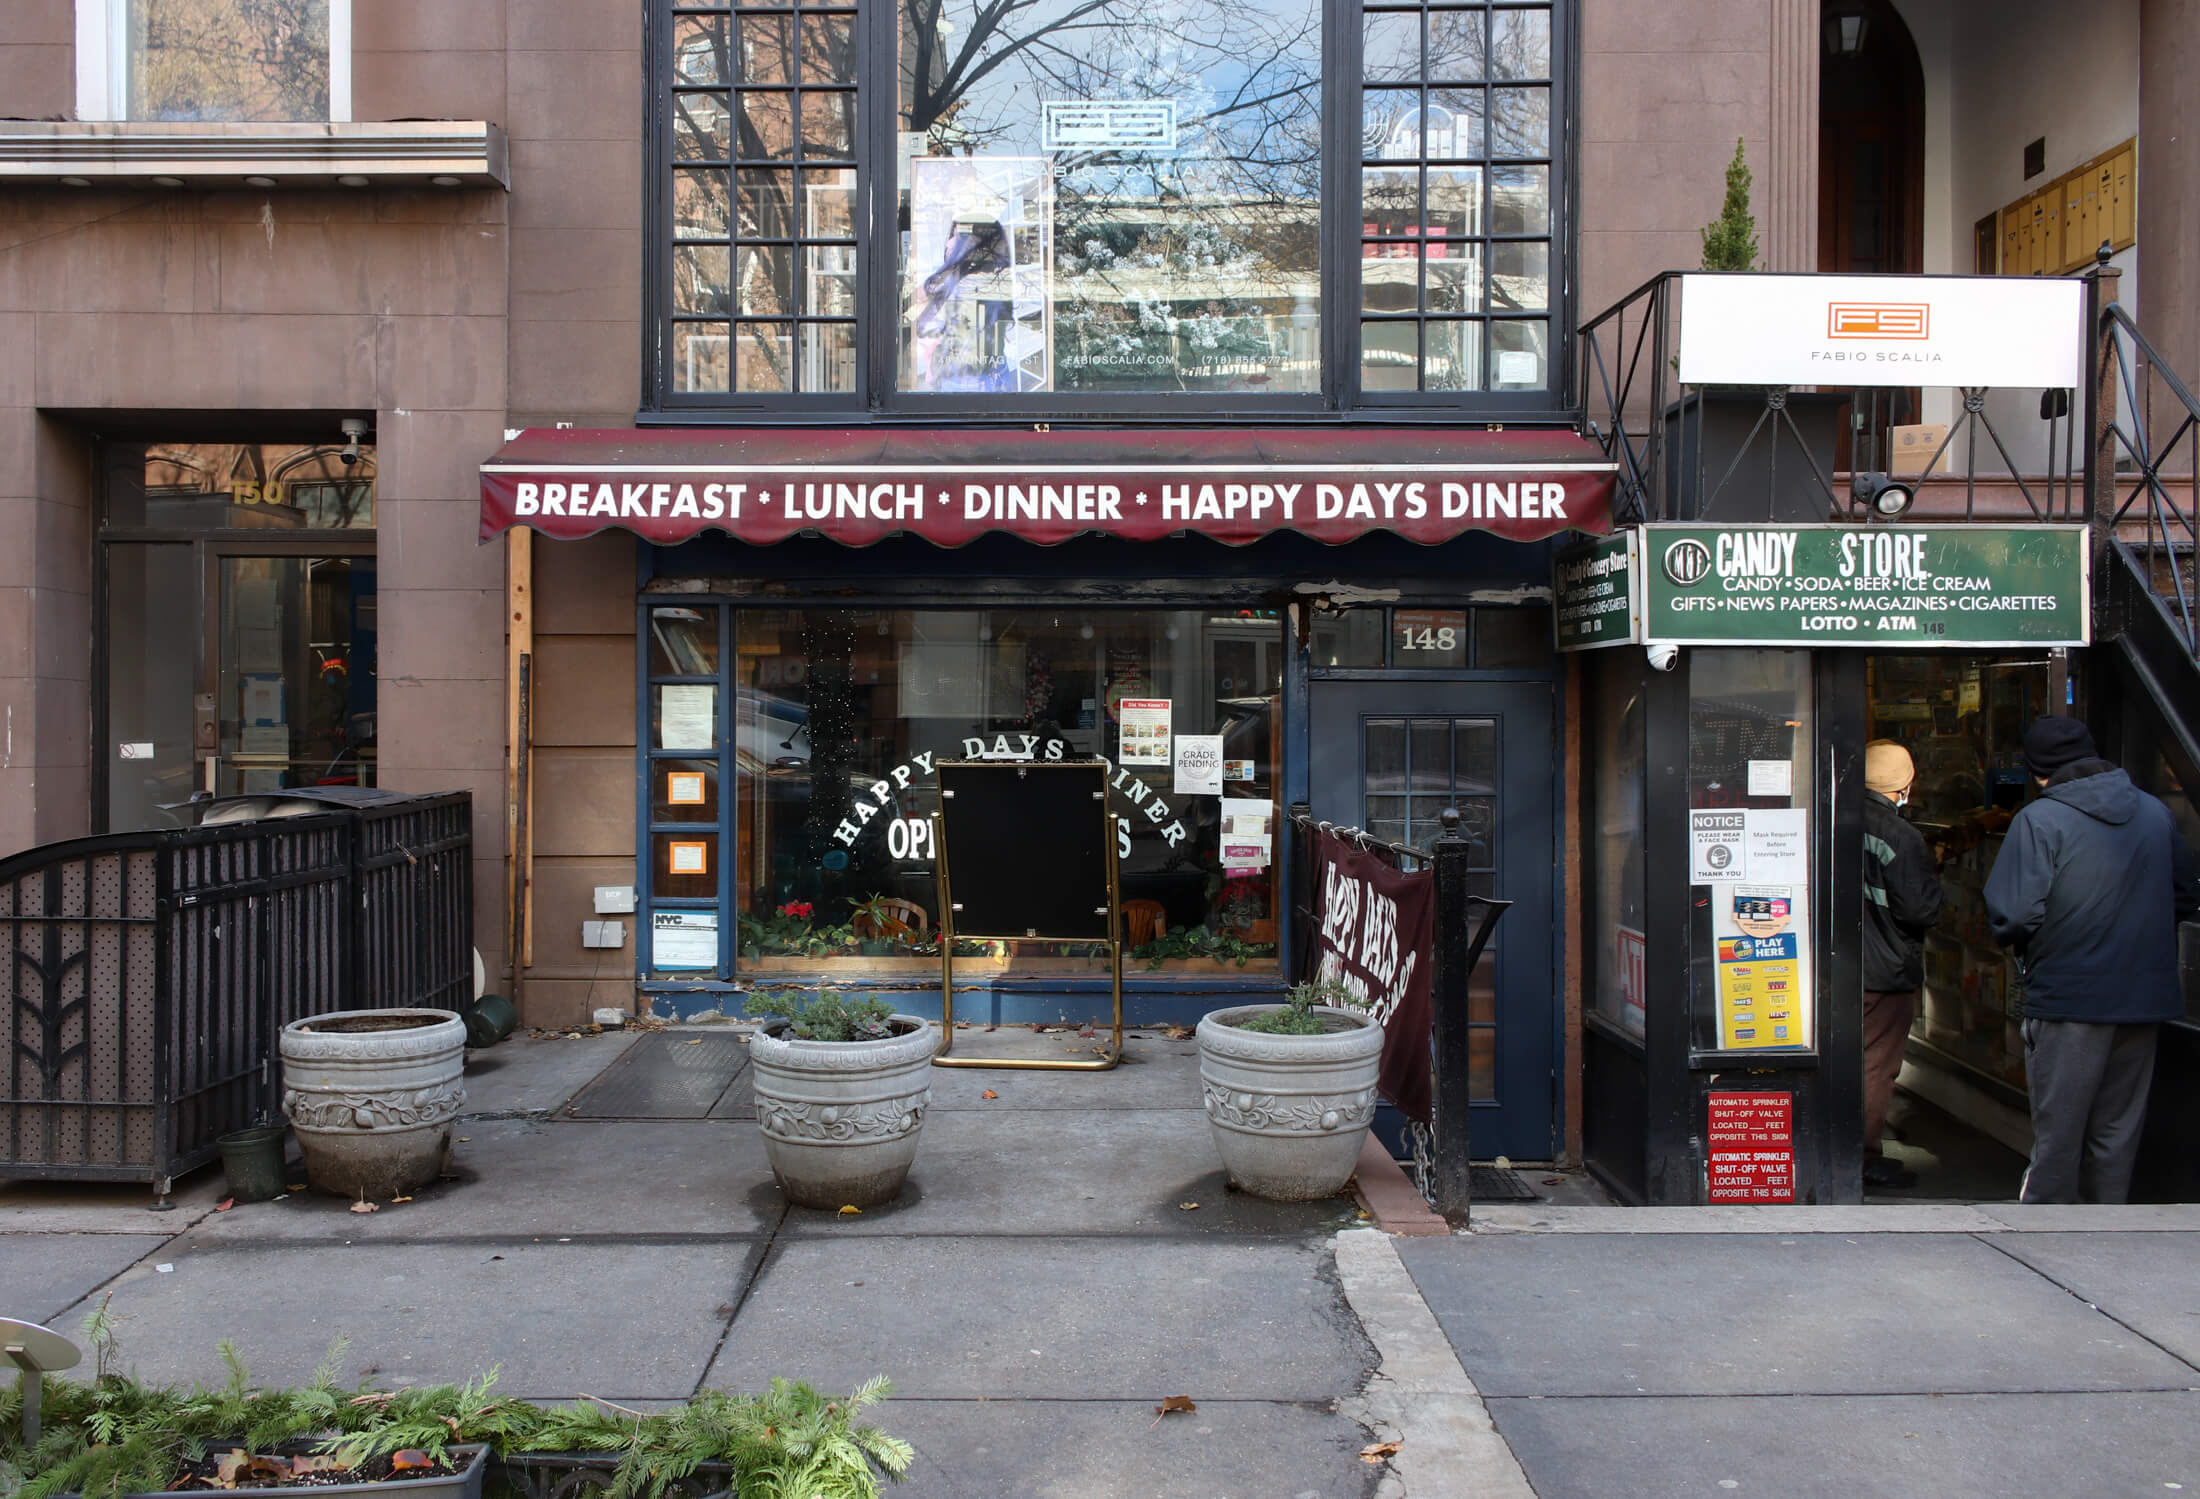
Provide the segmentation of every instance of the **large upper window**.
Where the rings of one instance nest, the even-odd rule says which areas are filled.
[[[898,390],[910,392],[1318,392],[1320,385],[1321,16],[1318,0],[1073,0],[908,0],[898,87],[900,260]]]
[[[1358,8],[1301,0],[670,0],[658,38],[663,196],[654,284],[654,403],[665,408],[1086,412],[1196,401],[1220,409],[1310,412],[1366,405],[1518,411],[1555,405],[1551,326],[1561,275],[1559,63],[1554,5],[1372,0]]]
[[[77,0],[78,114],[83,119],[259,122],[342,121],[350,118],[349,58],[351,0]]]

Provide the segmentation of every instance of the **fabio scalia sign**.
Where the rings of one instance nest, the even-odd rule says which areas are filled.
[[[1692,274],[1683,276],[1678,378],[1685,384],[1941,387],[2076,388],[2082,383],[2083,282],[2061,278]]]
[[[2086,528],[2079,526],[1898,525],[1729,526],[1649,525],[1642,535],[1643,640],[1655,645],[1851,646],[1884,649],[2077,646],[2087,643],[2090,612]]]

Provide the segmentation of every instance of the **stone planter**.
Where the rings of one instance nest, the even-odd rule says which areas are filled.
[[[452,1123],[465,1098],[462,1076],[465,1024],[453,1011],[422,1009],[340,1011],[293,1022],[281,1031],[285,1113],[301,1146],[309,1183],[317,1190],[352,1198],[387,1199],[439,1176],[448,1158]]]
[[[1374,1111],[1383,1031],[1366,1016],[1336,1007],[1314,1007],[1330,1029],[1318,1035],[1281,1035],[1243,1030],[1233,1023],[1279,1007],[1263,1004],[1212,1011],[1197,1026],[1204,1104],[1216,1146],[1231,1180],[1248,1193],[1273,1200],[1305,1200],[1333,1195],[1350,1179]]]
[[[930,1093],[930,1064],[939,1043],[927,1023],[916,1017],[898,1014],[890,1017],[900,1033],[881,1040],[840,1042],[808,1041],[787,1036],[788,1021],[771,1021],[752,1035],[751,1048],[756,1105],[769,1163],[785,1196],[793,1203],[813,1208],[866,1207],[890,1201],[899,1193],[912,1163]]]
[[[386,1499],[397,1493],[408,1499],[481,1499],[491,1447],[486,1444],[452,1444],[445,1449],[445,1458],[456,1471],[450,1474],[409,1479],[348,1483],[296,1483],[272,1485],[245,1492],[277,1493],[294,1491],[313,1495],[317,1499],[364,1499],[364,1495]],[[210,1454],[242,1448],[264,1452],[271,1449],[249,1449],[249,1443],[238,1441],[210,1441],[205,1446]],[[287,1455],[312,1449],[312,1442],[284,1443],[277,1450]],[[123,1499],[170,1499],[169,1494],[132,1494]]]

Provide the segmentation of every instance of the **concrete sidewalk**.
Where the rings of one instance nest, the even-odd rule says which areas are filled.
[[[144,1189],[0,1183],[0,1312],[74,1328],[86,1310],[111,1295],[125,1361],[150,1378],[218,1378],[215,1342],[230,1337],[264,1380],[303,1379],[338,1335],[350,1340],[345,1375],[395,1384],[461,1379],[497,1363],[507,1391],[537,1399],[665,1400],[788,1374],[835,1390],[885,1372],[897,1390],[880,1423],[919,1450],[905,1493],[923,1499],[1441,1499],[1571,1495],[2158,1494],[2200,1483],[2200,1209],[1903,1208],[1641,1210],[1507,1204],[1476,1211],[1476,1234],[1397,1240],[1365,1227],[1349,1200],[1276,1206],[1227,1191],[1199,1108],[1195,1043],[1142,1034],[1107,1074],[940,1070],[912,1183],[897,1204],[850,1217],[785,1207],[735,1086],[693,1107],[719,1117],[576,1117],[573,1097],[636,1043],[635,1036],[515,1040],[471,1058],[454,1178],[367,1216],[307,1194],[217,1213],[218,1167],[182,1184],[174,1213],[149,1213]],[[958,1033],[956,1053],[1050,1054],[1092,1044],[1071,1034]],[[649,1091],[604,1087],[585,1100],[654,1109]],[[1154,1416],[1169,1395],[1190,1395],[1197,1412]],[[1359,1455],[1378,1439],[1401,1444],[1380,1466]]]
[[[2139,1496],[2200,1489],[2200,1207],[2066,1208],[1995,1206],[1636,1210],[1491,1207],[1473,1237],[1399,1240],[1398,1251],[1536,1490],[1545,1499],[1571,1495],[1986,1496]]]
[[[853,1217],[787,1208],[770,1178],[756,1124],[745,1120],[569,1119],[566,1103],[634,1038],[516,1039],[472,1058],[452,1180],[367,1216],[307,1194],[218,1213],[219,1167],[179,1185],[177,1212],[149,1213],[145,1190],[0,1183],[0,1312],[74,1329],[87,1309],[111,1294],[124,1361],[147,1378],[218,1379],[217,1340],[233,1338],[256,1376],[275,1382],[305,1378],[339,1334],[350,1341],[344,1374],[394,1384],[461,1379],[498,1363],[507,1391],[541,1401],[593,1394],[622,1403],[683,1398],[705,1384],[750,1390],[781,1374],[842,1391],[883,1372],[896,1393],[880,1424],[917,1446],[916,1470],[895,1492],[930,1499],[1202,1495],[1243,1499],[1371,1494],[1384,1471],[1359,1459],[1371,1432],[1342,1409],[1364,1390],[1376,1357],[1338,1282],[1333,1237],[1359,1217],[1348,1197],[1286,1207],[1227,1191],[1199,1104],[1196,1045],[1145,1035],[1109,1074],[937,1070],[917,1166],[900,1202]],[[1091,1041],[1008,1030],[958,1033],[957,1052],[1058,1053]],[[1170,1395],[1191,1396],[1198,1410],[1156,1421],[1155,1406]]]

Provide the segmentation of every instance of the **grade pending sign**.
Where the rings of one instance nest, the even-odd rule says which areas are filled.
[[[1685,274],[1681,279],[1682,314],[1678,374],[1684,384],[2077,388],[2082,382],[2084,285],[2074,278],[1779,275],[1750,274]]]
[[[1640,532],[1630,528],[1559,553],[1553,563],[1555,647],[1562,652],[1633,643],[1640,638],[1642,599]]]
[[[1642,529],[1643,640],[1658,645],[1900,648],[2036,648],[2085,645],[2089,639],[2090,603],[2087,533],[2083,526],[1898,525],[1708,526],[1658,524]]]

